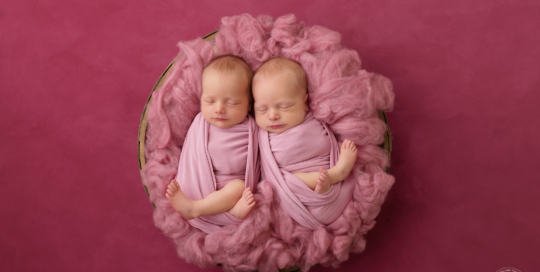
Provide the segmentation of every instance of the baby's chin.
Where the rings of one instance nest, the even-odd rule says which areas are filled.
[[[269,132],[270,133],[280,134],[292,128],[291,126],[285,126],[283,127],[274,129],[269,127],[263,128],[265,130]]]

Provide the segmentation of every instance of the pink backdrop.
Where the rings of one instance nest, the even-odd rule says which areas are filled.
[[[48,0],[26,1],[6,0],[0,6],[0,145],[1,155],[0,266],[3,271],[194,271],[201,269],[178,258],[173,245],[153,224],[151,206],[142,187],[137,164],[137,134],[140,115],[153,84],[177,53],[176,42],[200,37],[218,28],[221,17],[243,13],[277,16],[292,13],[309,25],[319,24],[342,33],[342,44],[358,51],[367,70],[383,74],[393,81],[396,95],[395,108],[388,116],[394,138],[391,173],[397,178],[374,228],[367,236],[367,249],[363,254],[350,256],[340,271],[494,271],[509,266],[525,271],[538,271],[540,260],[534,255],[540,252],[540,216],[537,208],[540,203],[539,139],[540,73],[540,1],[421,0],[409,1],[285,1],[127,1],[123,0],[69,1]],[[311,271],[325,271],[321,266]]]

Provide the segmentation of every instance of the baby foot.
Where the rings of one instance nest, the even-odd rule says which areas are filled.
[[[179,184],[173,179],[167,187],[166,197],[170,203],[174,210],[181,214],[185,219],[190,220],[198,217],[197,213],[194,208],[193,201],[186,197],[184,193],[181,190]]]
[[[244,191],[242,196],[229,212],[234,216],[240,219],[244,219],[251,211],[254,207],[256,203],[252,192],[250,188],[249,187],[244,189]]]
[[[330,178],[328,171],[322,168],[320,168],[319,173],[319,177],[318,177],[316,186],[314,190],[317,193],[322,194],[326,192],[331,189],[332,184],[333,184],[331,179]]]
[[[339,158],[335,166],[331,169],[329,171],[332,182],[335,183],[342,181],[348,177],[354,165],[356,160],[357,150],[356,145],[351,140],[345,139],[341,146],[341,150]]]

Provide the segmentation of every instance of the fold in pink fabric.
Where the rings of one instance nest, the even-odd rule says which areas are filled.
[[[259,144],[261,155],[262,178],[270,183],[283,209],[296,221],[303,226],[310,229],[316,229],[331,223],[339,217],[351,199],[355,185],[354,179],[350,177],[341,182],[334,184],[329,191],[323,194],[318,194],[311,189],[300,179],[292,174],[299,173],[318,172],[319,168],[329,169],[334,166],[339,157],[339,146],[334,135],[325,124],[317,120],[310,111],[302,123],[280,134],[270,133],[260,128],[259,135]]]
[[[188,131],[180,158],[176,179],[183,193],[191,200],[201,200],[213,192],[222,188],[229,182],[235,179],[243,179],[246,185],[254,191],[260,176],[258,149],[258,130],[253,117],[249,116],[241,123],[226,129],[222,129],[209,124],[203,117],[200,112],[195,118]],[[219,214],[204,216],[195,219],[189,220],[190,224],[208,233],[219,230],[225,225],[236,224],[243,221],[226,212]]]

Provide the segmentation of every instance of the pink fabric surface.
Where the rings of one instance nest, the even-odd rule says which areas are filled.
[[[189,129],[184,143],[184,147],[179,160],[178,173],[175,178],[184,194],[191,200],[202,200],[211,193],[222,188],[230,181],[236,179],[243,179],[247,187],[255,191],[255,187],[259,180],[260,174],[258,150],[258,129],[254,120],[250,115],[241,123],[227,129],[222,129],[212,126],[205,120],[200,112],[195,118]],[[225,225],[239,224],[241,220],[227,212],[219,214],[203,216],[188,221],[191,225],[208,233],[219,230]]]
[[[292,174],[299,173],[317,172],[319,168],[329,169],[334,166],[339,157],[339,146],[332,132],[323,124],[314,118],[312,113],[308,112],[303,122],[297,126],[280,134],[270,133],[260,129],[261,168],[264,174],[262,179],[270,183],[281,207],[297,222],[304,227],[315,230],[331,223],[339,217],[351,199],[355,185],[354,178],[355,174],[350,175],[346,180],[333,185],[329,191],[323,194],[316,193],[301,180]]]
[[[539,2],[535,0],[513,1],[500,0],[490,1],[470,0],[348,1],[276,0],[168,1],[110,0],[80,1],[23,1],[5,0],[0,3],[0,148],[0,204],[0,271],[176,271],[223,272],[221,267],[200,268],[178,257],[174,245],[151,220],[153,209],[142,186],[137,159],[137,132],[142,111],[154,84],[178,52],[177,42],[195,39],[217,30],[221,17],[247,13],[254,15],[267,14],[275,18],[291,12],[308,25],[320,25],[341,33],[341,45],[357,51],[366,70],[382,74],[392,81],[396,97],[393,111],[387,114],[393,137],[390,172],[396,179],[372,230],[365,236],[366,246],[362,254],[351,254],[337,271],[378,271],[399,272],[426,271],[496,271],[504,267],[514,267],[522,271],[536,271],[540,265],[536,253],[540,244],[539,179],[540,127],[536,125],[540,100],[538,77],[540,70]],[[336,270],[317,265],[309,271],[317,272]],[[352,135],[364,130],[359,127],[351,130]]]

